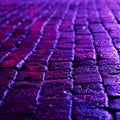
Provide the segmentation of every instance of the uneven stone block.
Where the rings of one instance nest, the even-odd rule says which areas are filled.
[[[109,100],[109,108],[115,110],[120,110],[120,99],[119,98],[117,99]]]
[[[71,76],[69,71],[61,70],[49,70],[51,71],[47,71],[46,74],[46,78],[47,80],[56,79],[66,79],[71,77],[69,76]]]
[[[87,119],[85,120],[96,119],[102,119],[113,120],[112,116],[106,111],[105,111],[101,109],[94,109],[90,110],[92,109],[88,109],[82,110],[81,108],[81,113],[80,111],[78,115],[74,115],[74,119],[76,120],[80,120],[80,119],[82,120]],[[77,111],[78,110],[74,111],[77,112]]]
[[[33,114],[33,106],[29,103],[23,100],[18,100],[16,101],[10,101],[6,103],[3,103],[5,104],[1,106],[0,109],[0,114],[20,114],[18,115],[23,114],[29,114],[29,115]]]
[[[44,83],[43,82],[42,88],[41,86],[42,91],[46,91],[47,92],[57,90],[71,90],[73,86],[72,84],[74,84],[71,82],[74,82],[70,79],[57,79],[55,80],[49,80]]]
[[[71,99],[72,97],[71,93],[67,90],[56,90],[52,91],[41,91],[41,95],[39,99],[40,102],[43,101],[58,100],[67,99]]]
[[[43,102],[42,101],[38,107],[38,110],[35,117],[37,120],[41,119],[41,120],[45,120],[49,118],[49,120],[57,119],[61,120],[65,119],[63,120],[68,120],[71,116],[70,112],[71,106],[71,101],[69,100],[63,99],[62,101],[60,100],[55,101],[55,100],[53,101]],[[41,118],[42,115],[42,119]]]
[[[43,72],[30,72],[24,71],[20,71],[17,76],[16,81],[30,81],[28,82],[32,81],[30,82],[37,81],[35,82],[39,81],[42,81],[43,79]]]
[[[68,62],[70,61],[66,62],[49,62],[48,69],[51,70],[66,70],[67,71],[68,69],[68,72],[71,68],[72,70],[72,62]]]
[[[24,101],[22,102],[27,102],[32,105],[35,105],[36,103],[36,96],[37,98],[38,89],[34,88],[29,89],[31,88],[22,88],[18,87],[20,88],[12,88],[7,95],[5,99],[6,103],[9,103],[9,100],[11,102],[22,101],[20,102]]]
[[[115,97],[120,96],[120,85],[115,85],[113,86],[106,86],[106,89],[109,96]]]
[[[95,109],[100,107],[104,108],[102,107],[108,107],[108,99],[106,93],[102,92],[100,92],[96,93],[98,92],[94,93],[96,92],[89,94],[85,93],[87,94],[74,95],[73,104],[73,108],[77,109],[77,107],[79,112],[79,110],[92,109],[92,108]]]
[[[74,94],[77,94],[80,95],[78,94],[83,95],[88,95],[101,92],[104,92],[104,88],[103,88],[102,84],[96,83],[98,84],[85,84],[75,85],[73,91],[74,89]]]
[[[73,74],[74,72],[74,75],[86,74],[90,74],[90,73],[94,74],[98,73],[96,74],[99,74],[98,69],[98,67],[96,66],[75,66],[74,70]]]
[[[75,75],[74,79],[75,79],[74,83],[76,84],[81,83],[95,83],[102,82],[101,76],[98,74],[85,74],[83,75]]]

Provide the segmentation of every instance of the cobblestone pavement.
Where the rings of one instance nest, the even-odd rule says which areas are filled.
[[[120,0],[53,0],[38,1],[2,0],[0,2],[0,120],[120,120]]]

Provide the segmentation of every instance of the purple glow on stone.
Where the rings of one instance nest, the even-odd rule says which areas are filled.
[[[100,119],[111,120],[115,117],[119,119],[120,115],[120,75],[120,57],[119,53],[120,47],[120,13],[119,15],[120,7],[120,0],[53,0],[1,0],[0,3],[0,56],[0,120],[7,120],[10,118],[14,120],[19,119],[34,119],[49,120],[47,119],[55,120],[60,119],[71,120]]]

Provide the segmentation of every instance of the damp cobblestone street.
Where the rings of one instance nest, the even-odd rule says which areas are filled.
[[[120,120],[120,0],[43,0],[29,0],[1,0],[0,3],[0,120]]]

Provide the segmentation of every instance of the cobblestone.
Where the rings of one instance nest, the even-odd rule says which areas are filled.
[[[0,1],[0,120],[53,120],[120,120],[120,32],[120,0],[53,0],[27,0],[23,1],[17,0],[4,1]]]

